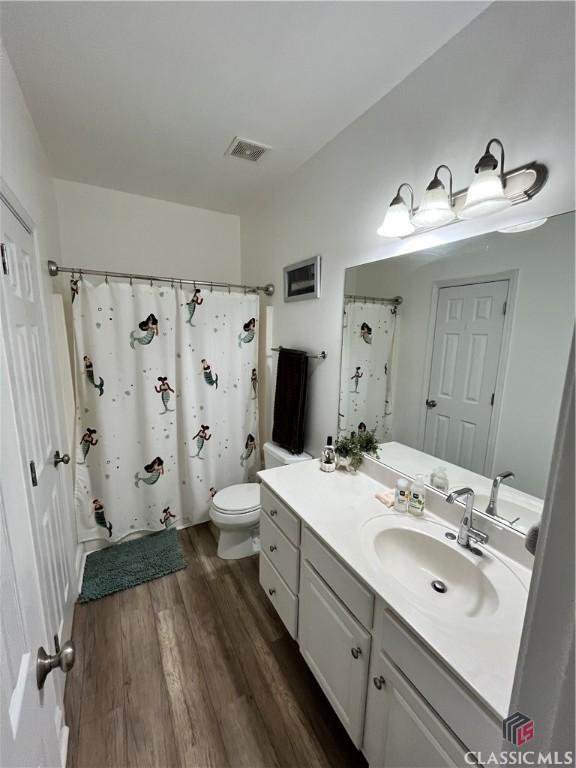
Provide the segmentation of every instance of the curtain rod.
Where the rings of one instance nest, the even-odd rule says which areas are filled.
[[[345,294],[344,298],[346,300],[370,302],[388,304],[392,304],[398,306],[403,303],[403,296],[398,296],[391,298],[384,298],[360,295]]]
[[[68,273],[81,275],[92,275],[101,276],[107,278],[122,278],[154,282],[166,282],[174,284],[182,284],[193,285],[194,287],[201,286],[212,288],[237,289],[252,293],[263,293],[267,296],[272,296],[275,290],[274,285],[270,283],[264,286],[251,286],[213,281],[207,281],[184,279],[179,278],[119,272],[59,266],[52,260],[48,260],[48,271],[50,276],[54,277],[61,273]]]

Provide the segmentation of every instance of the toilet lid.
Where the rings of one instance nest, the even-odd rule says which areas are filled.
[[[213,499],[213,506],[220,512],[226,514],[239,514],[248,512],[260,507],[260,487],[258,483],[244,483],[230,486],[216,493]]]

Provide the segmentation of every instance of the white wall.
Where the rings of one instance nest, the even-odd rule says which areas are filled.
[[[239,282],[241,274],[240,241],[240,217],[88,185],[56,179],[55,185],[58,204],[62,263],[69,266],[143,273],[229,282]]]
[[[336,433],[339,379],[342,295],[345,267],[428,246],[434,242],[465,237],[495,228],[505,222],[574,209],[574,87],[573,52],[574,5],[551,2],[496,2],[451,41],[270,194],[241,213],[243,277],[246,281],[274,282],[278,289],[274,302],[273,343],[327,351],[329,359],[312,363],[306,448],[317,456],[327,433]],[[509,168],[536,159],[549,165],[550,181],[540,195],[530,203],[481,222],[463,222],[447,228],[439,235],[423,235],[401,243],[383,241],[374,234],[399,183],[408,180],[421,195],[437,164],[447,162],[454,172],[456,188],[469,185],[474,165],[491,136],[499,136],[505,144]],[[323,257],[322,297],[318,300],[284,304],[281,292],[283,266],[319,252]]]
[[[505,384],[496,413],[500,413],[493,464],[485,470],[488,476],[510,468],[517,476],[509,484],[540,498],[544,496],[574,323],[574,215],[552,217],[544,226],[528,232],[504,235],[496,233],[468,240],[461,244],[373,263],[354,270],[357,294],[400,295],[405,299],[399,310],[394,375],[393,439],[423,451],[424,402],[429,370],[426,358],[429,326],[434,321],[433,286],[440,280],[483,278],[513,271],[517,274],[517,294],[509,303],[508,318],[511,323],[509,353],[505,367]]]

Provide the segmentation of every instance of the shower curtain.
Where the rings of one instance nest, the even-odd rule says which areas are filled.
[[[388,304],[346,300],[344,310],[342,360],[340,403],[340,428],[347,433],[363,429],[374,430],[377,438],[381,443],[391,440],[392,390],[392,357],[396,326],[397,308]]]
[[[118,283],[92,284],[85,278],[72,286],[76,368],[76,420],[77,442],[75,497],[79,541],[102,539],[112,543],[136,533],[207,521],[211,497],[222,487],[254,479],[258,467],[257,354],[258,296],[205,290],[185,290],[178,286]]]

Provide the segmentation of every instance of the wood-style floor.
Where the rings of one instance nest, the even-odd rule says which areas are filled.
[[[77,663],[67,678],[66,713],[70,730],[68,768],[114,768],[122,766],[165,768],[180,766],[188,768],[258,768],[262,766],[289,768],[366,768],[365,760],[351,742],[259,585],[257,557],[225,562],[217,557],[215,541],[207,525],[187,529],[179,534],[188,565],[185,570],[95,602],[76,606],[73,633],[77,648]]]

